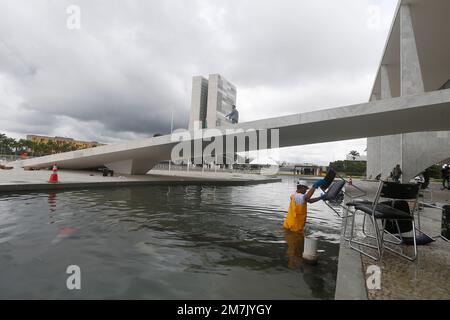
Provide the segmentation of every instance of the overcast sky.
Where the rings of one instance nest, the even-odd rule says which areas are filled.
[[[397,0],[158,0],[84,1],[0,0],[0,131],[20,139],[29,134],[55,135],[111,143],[151,136],[155,133],[169,133],[172,110],[176,128],[187,127],[190,104],[192,76],[220,73],[237,87],[237,102],[241,122],[359,103],[368,101],[396,6]],[[364,153],[367,139],[354,140],[281,149],[280,157],[289,161],[325,163],[342,158],[352,149]],[[81,9],[80,29],[70,29],[73,15],[66,13],[71,4]]]

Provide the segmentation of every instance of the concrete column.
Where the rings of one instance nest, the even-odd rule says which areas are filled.
[[[419,158],[424,155],[421,151],[424,146],[419,143],[426,135],[427,139],[435,140],[435,133],[426,133],[422,132],[387,136],[383,137],[381,142],[382,148],[382,177],[388,177],[395,164],[400,164],[403,171],[402,181],[406,182],[420,172],[424,168],[417,168]],[[413,95],[424,92],[424,86],[414,31],[409,4],[403,4],[400,8],[400,80],[401,96]],[[391,98],[390,86],[387,66],[382,66],[380,71],[381,73],[381,80],[382,96],[384,99]]]
[[[397,164],[401,164],[401,151],[402,147],[401,140],[401,135],[391,135],[387,136],[382,136],[380,139],[380,146],[381,150],[380,157],[380,171],[382,178],[388,177],[393,168]],[[388,99],[392,98],[390,82],[389,74],[387,65],[381,65],[380,73],[381,83],[381,95],[382,99]]]
[[[401,96],[410,95],[424,92],[424,86],[420,64],[417,49],[413,26],[411,18],[410,5],[408,4],[402,4],[400,10],[400,40],[401,68],[400,66],[401,74]]]
[[[376,137],[368,138],[367,143],[367,177],[374,179],[380,172],[383,178],[388,176],[391,170],[386,170],[383,159],[386,157],[389,158],[390,153],[400,149],[400,141],[393,136],[384,136],[382,137]],[[382,100],[392,98],[388,69],[386,65],[381,65],[380,71],[381,93],[380,95]],[[390,144],[393,143],[398,143],[392,147]],[[390,166],[390,161],[388,161],[386,165]]]
[[[118,173],[134,175],[141,175],[145,174],[158,163],[163,159],[130,159],[126,160],[109,163],[106,163],[105,166],[113,170]]]
[[[380,145],[382,137],[369,137],[367,140],[367,172],[366,174],[368,179],[374,179],[381,171],[381,145]]]
[[[377,176],[381,169],[379,163],[379,155],[381,151],[380,146],[380,137],[368,137],[367,140],[367,160],[366,175],[367,179],[373,179]],[[374,94],[372,94],[370,100],[371,102],[377,100],[377,96]]]
[[[400,156],[403,173],[402,182],[407,182],[426,168],[435,163],[432,161],[438,161],[447,153],[442,147],[449,144],[441,139],[437,139],[436,132],[418,132],[416,133],[401,134],[401,152]],[[400,44],[401,56],[401,96],[423,93],[425,91],[419,58],[417,50],[415,34],[411,16],[410,5],[406,4],[401,6],[400,15],[400,28],[401,40]]]
[[[376,94],[372,94],[370,100],[370,101],[374,101],[378,100],[377,95]]]
[[[402,134],[395,135],[383,136],[381,141],[382,145],[382,157],[381,170],[382,178],[389,177],[390,173],[394,167],[399,163],[403,170],[402,153]]]
[[[428,167],[446,158],[450,153],[450,139],[448,139],[448,132],[441,133],[433,132],[417,132],[417,133],[402,134],[401,164],[403,172],[403,183],[408,181]],[[417,48],[413,25],[411,17],[410,5],[401,5],[400,18],[401,46],[401,96],[423,93],[425,91]]]
[[[418,133],[405,134],[403,141],[403,164],[402,168],[403,172],[403,182],[407,182],[425,169],[448,158],[450,155],[450,138],[447,136],[449,132],[422,132]]]
[[[390,82],[387,65],[383,64],[380,69],[381,89],[381,99],[388,99],[392,98],[390,83]]]

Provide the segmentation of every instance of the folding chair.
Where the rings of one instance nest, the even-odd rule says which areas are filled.
[[[344,228],[343,235],[345,240],[350,239],[346,237],[347,224],[347,220],[353,216],[349,214],[349,207],[341,204],[338,205],[345,210],[343,216],[335,209],[336,203],[339,203],[339,196],[341,195],[341,191],[346,196],[352,199],[366,195],[366,192],[361,189],[353,184],[348,184],[349,187],[352,187],[359,191],[359,193],[353,195],[346,192],[344,188],[349,181],[348,181],[341,176],[336,173],[331,167],[327,173],[325,179],[326,183],[321,187],[325,194],[323,199],[325,204],[332,210],[335,212],[338,217],[344,219]],[[336,176],[340,179],[338,181],[334,181]]]
[[[342,190],[345,185],[346,181],[344,180],[338,180],[340,181],[333,182],[329,188],[326,191],[322,199],[328,207],[334,211],[338,216],[342,218],[342,217],[338,211],[333,208],[330,204],[330,202],[332,203],[337,201],[338,197]]]
[[[355,214],[353,214],[349,243],[351,248],[375,260],[381,259],[383,249],[386,249],[407,259],[413,262],[417,257],[417,251],[416,230],[414,216],[414,212],[417,206],[419,190],[420,185],[416,184],[401,184],[394,182],[389,182],[381,181],[375,198],[374,202],[366,201],[355,201],[346,205],[350,206],[354,206],[355,210],[354,212],[361,211],[365,214],[363,226],[363,233],[368,238],[374,239],[376,243],[375,245],[360,241],[355,240],[354,229],[355,231]],[[408,256],[384,244],[388,242],[392,244],[399,245],[403,242],[399,225],[399,221],[412,223],[414,253],[412,256]],[[414,201],[413,208],[409,213],[395,207],[395,201]],[[365,220],[366,214],[370,218],[374,231],[374,236],[367,236],[364,230]],[[391,221],[396,226],[399,237],[395,236],[386,230],[386,221]],[[377,251],[377,255],[372,255],[362,248],[357,248],[354,244],[374,249]],[[395,238],[395,241],[384,239],[385,233]],[[391,200],[391,204],[380,202],[381,199]],[[377,221],[381,221],[382,225],[381,230]]]

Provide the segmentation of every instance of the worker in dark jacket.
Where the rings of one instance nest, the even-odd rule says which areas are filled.
[[[450,169],[449,165],[445,164],[442,169],[442,176],[443,182],[442,180],[443,185],[443,189],[449,189],[450,191]]]
[[[235,105],[232,105],[232,112],[225,116],[231,119],[230,120],[232,121],[232,124],[234,124],[238,123],[239,118],[239,114],[238,110],[237,110]]]

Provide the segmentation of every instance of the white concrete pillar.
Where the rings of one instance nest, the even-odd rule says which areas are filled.
[[[416,175],[428,167],[444,159],[450,154],[450,139],[446,138],[449,132],[444,132],[445,134],[434,132],[420,132],[416,133],[402,134],[402,150],[401,155],[403,175],[403,182],[407,182]],[[417,94],[425,92],[424,85],[417,48],[413,22],[411,18],[411,6],[406,4],[401,6],[400,10],[401,56],[401,96]]]
[[[400,134],[395,135],[383,136],[381,140],[382,157],[381,166],[381,176],[383,179],[388,178],[393,168],[399,163],[403,170],[402,153],[402,135]]]
[[[381,151],[379,156],[380,166],[380,172],[383,179],[388,177],[393,168],[397,164],[401,164],[401,150],[402,146],[401,141],[401,135],[390,135],[388,136],[382,136],[380,139],[380,147]],[[383,64],[380,69],[381,87],[381,95],[382,99],[388,99],[392,98],[389,74],[388,71],[388,66]]]
[[[381,89],[381,99],[388,99],[392,98],[390,82],[388,71],[388,66],[384,64],[382,64],[380,69]]]
[[[389,157],[389,153],[396,149],[400,150],[401,146],[399,140],[394,148],[388,144],[393,143],[397,140],[392,136],[386,136],[382,137],[376,137],[368,138],[367,145],[367,178],[371,178],[374,179],[380,172],[383,178],[388,176],[391,170],[386,171],[383,160],[385,157]],[[380,95],[381,99],[388,99],[392,98],[389,75],[387,66],[383,64],[380,69],[380,83],[381,91]]]
[[[382,157],[382,178],[387,177],[396,164],[400,164],[403,171],[402,181],[407,182],[424,168],[417,168],[418,159],[422,154],[421,150],[424,146],[413,142],[422,141],[425,135],[432,140],[436,134],[423,132],[421,133],[414,133],[394,135],[382,137],[381,141]],[[419,57],[417,50],[416,41],[410,8],[410,4],[402,4],[400,8],[400,80],[401,96],[413,95],[425,92]],[[382,65],[380,70],[381,74],[381,94],[383,99],[387,99],[392,97],[390,87],[388,70],[387,66]]]
[[[105,166],[113,170],[118,173],[136,175],[141,175],[145,174],[158,163],[163,159],[150,158],[148,159],[132,159],[119,161],[110,163],[106,163]]]
[[[411,17],[410,4],[402,4],[400,10],[400,53],[401,91],[401,96],[410,95],[424,92],[424,86],[415,37],[413,25]]]
[[[374,179],[381,171],[381,147],[380,143],[381,141],[381,137],[369,137],[367,140],[367,170],[366,174],[368,179]]]

